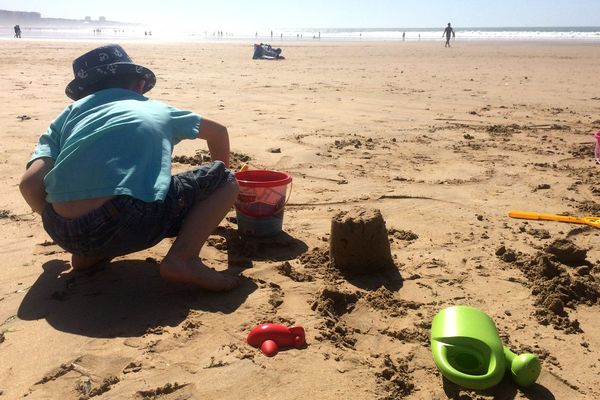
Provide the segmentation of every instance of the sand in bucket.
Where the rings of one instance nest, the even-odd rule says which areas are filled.
[[[235,203],[238,226],[238,232],[243,236],[264,237],[274,236],[282,232],[284,208],[288,198],[288,185],[292,182],[292,177],[284,172],[268,170],[247,170],[234,173],[240,187],[240,191]]]

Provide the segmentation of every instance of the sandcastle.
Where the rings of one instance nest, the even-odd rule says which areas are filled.
[[[331,223],[330,256],[331,264],[338,269],[345,272],[364,274],[382,270],[394,266],[386,226],[380,210],[360,207],[355,207],[348,211],[341,211],[333,217]]]

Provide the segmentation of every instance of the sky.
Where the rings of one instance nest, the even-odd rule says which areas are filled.
[[[92,0],[84,1],[62,0],[0,0],[0,9],[41,12],[42,17],[80,19],[89,16],[96,21],[100,15],[112,21],[152,24],[163,22],[167,25],[192,25],[200,29],[226,29],[263,27],[284,28],[422,28],[445,26],[448,21],[456,27],[524,27],[547,26],[600,26],[600,0],[295,0],[143,0]]]

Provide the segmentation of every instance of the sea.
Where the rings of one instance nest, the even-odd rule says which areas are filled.
[[[438,41],[442,39],[442,33],[445,27],[435,28],[291,28],[265,29],[195,30],[178,27],[170,28],[135,25],[121,25],[97,27],[89,26],[79,26],[22,27],[22,38],[50,40],[97,40],[101,41],[114,40],[147,40],[180,42],[209,41],[259,42],[278,41],[300,41],[359,42]],[[457,41],[508,41],[512,42],[535,41],[579,42],[600,42],[600,26],[592,27],[454,27]],[[13,26],[0,26],[0,38],[6,39],[14,37]]]

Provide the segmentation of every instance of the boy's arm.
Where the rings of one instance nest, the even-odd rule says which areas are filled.
[[[213,161],[219,160],[223,162],[227,168],[229,167],[230,145],[228,132],[226,127],[218,123],[208,119],[202,119],[200,123],[198,137],[207,141],[210,154]]]
[[[23,197],[29,206],[37,213],[41,215],[44,209],[47,204],[46,199],[46,192],[43,180],[45,176],[54,166],[54,159],[47,157],[43,157],[33,161],[22,177],[19,186],[19,188]]]

